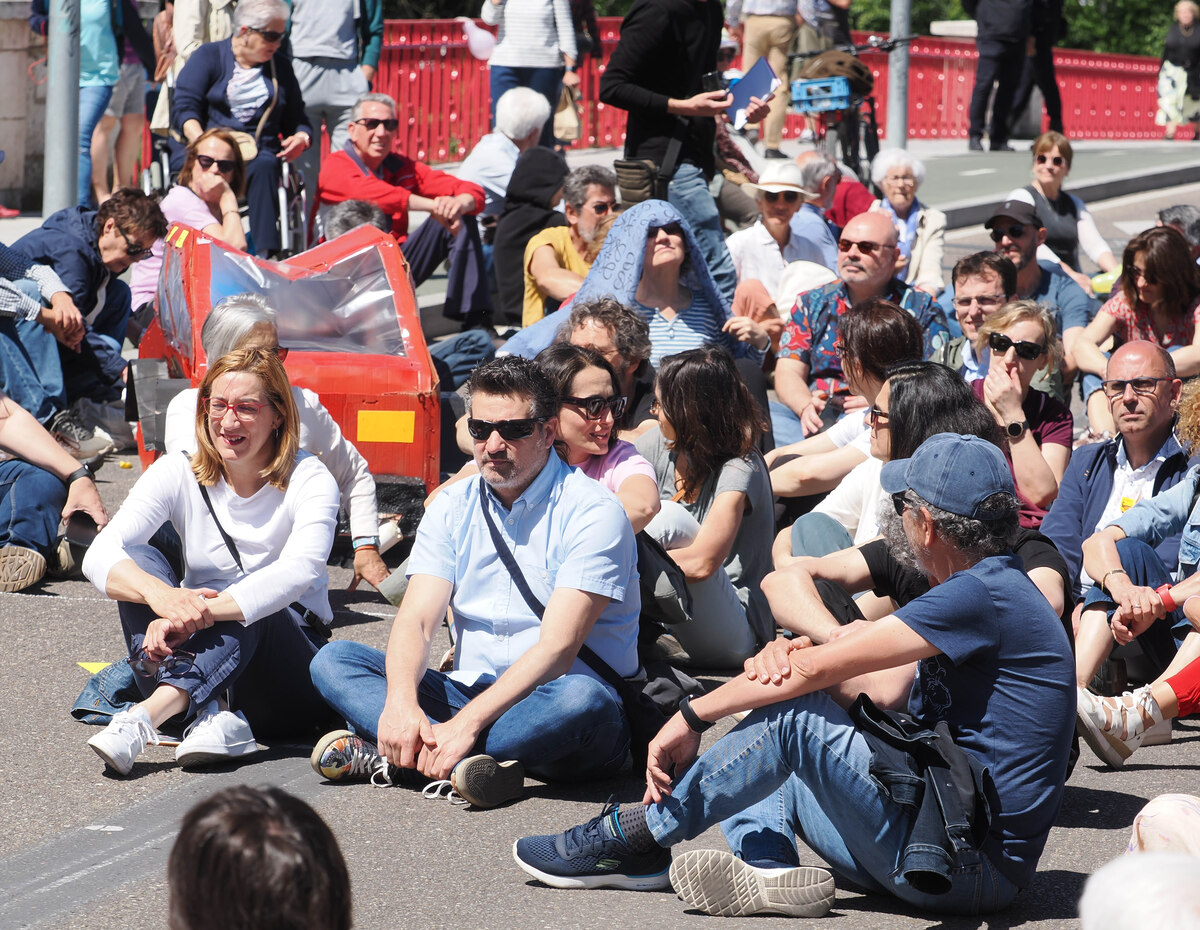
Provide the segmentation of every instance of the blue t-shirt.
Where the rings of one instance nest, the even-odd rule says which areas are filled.
[[[1001,804],[982,849],[1000,872],[1021,888],[1028,887],[1060,807],[1076,708],[1074,665],[1070,645],[1059,618],[1023,570],[1021,559],[1011,553],[982,560],[970,569],[957,573],[896,612],[896,616],[940,651],[939,655],[920,661],[909,704],[910,713],[929,726],[945,719],[956,743],[991,771]]]

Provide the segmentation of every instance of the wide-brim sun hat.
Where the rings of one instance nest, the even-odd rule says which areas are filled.
[[[806,189],[803,185],[801,168],[793,162],[789,160],[772,162],[759,173],[759,182],[743,184],[743,190],[755,197],[760,191],[778,193],[795,192],[804,197],[816,197],[815,193]]]

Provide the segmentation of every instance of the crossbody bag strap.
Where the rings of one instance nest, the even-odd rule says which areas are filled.
[[[202,497],[219,532],[229,551],[244,576],[245,572],[236,544],[224,528],[216,514],[206,487],[198,481],[198,486]]]

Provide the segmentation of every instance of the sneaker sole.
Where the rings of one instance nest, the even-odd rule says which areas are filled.
[[[1096,756],[1108,766],[1118,769],[1122,768],[1124,762],[1134,751],[1122,742],[1111,737],[1095,724],[1087,713],[1077,708],[1076,732],[1083,738]]]
[[[593,889],[608,888],[641,891],[666,890],[670,888],[669,870],[665,869],[660,872],[645,875],[607,874],[567,877],[544,872],[519,857],[517,846],[518,841],[514,842],[512,852],[514,861],[526,873],[546,885],[563,889]]]
[[[343,729],[329,732],[318,741],[310,755],[310,763],[315,773],[321,777],[331,781],[340,781],[344,777],[345,772],[332,773],[321,768],[320,759],[331,743],[342,738],[355,735],[351,731]]]
[[[689,905],[713,916],[738,917],[764,913],[810,918],[821,917],[829,911],[835,900],[835,883],[830,872],[822,868],[804,867],[775,870],[755,869],[726,851],[714,850],[691,850],[675,857],[670,868],[670,881],[679,898]]]
[[[477,755],[462,760],[454,769],[451,775],[452,786],[457,793],[473,806],[482,809],[495,807],[512,800],[520,799],[524,793],[524,772],[522,764],[518,761],[496,762],[491,756]]]
[[[0,549],[0,592],[10,593],[20,591],[35,584],[45,576],[47,568],[46,559],[37,551],[19,546],[11,546]]]
[[[119,775],[126,776],[132,771],[132,764],[127,768],[123,768],[117,765],[114,761],[103,748],[94,742],[95,738],[89,739],[87,744],[101,759],[107,768]]]
[[[223,747],[211,750],[202,749],[192,750],[185,753],[176,752],[176,761],[184,769],[220,764],[255,753],[259,751],[258,743],[254,742],[232,747]]]

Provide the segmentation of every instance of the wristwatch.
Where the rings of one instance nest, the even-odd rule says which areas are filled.
[[[94,479],[94,473],[88,465],[84,464],[77,469],[65,478],[63,482],[68,488],[76,481],[85,478]]]
[[[1007,424],[1006,429],[1007,435],[1012,439],[1020,438],[1029,427],[1028,421],[1020,421]]]
[[[690,706],[691,696],[685,696],[679,703],[679,710],[689,728],[695,733],[700,734],[706,731],[714,725],[713,722],[703,721]]]

